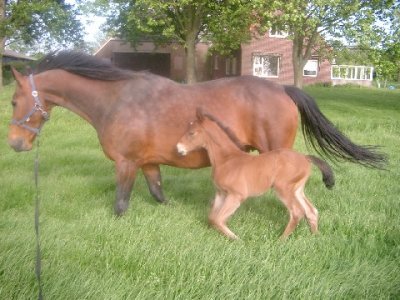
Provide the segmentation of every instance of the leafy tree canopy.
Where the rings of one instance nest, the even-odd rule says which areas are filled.
[[[96,0],[94,6],[98,12],[105,14],[107,18],[106,30],[117,36],[123,37],[134,44],[146,37],[150,37],[154,42],[163,43],[174,41],[188,47],[188,35],[197,41],[202,40],[211,42],[214,48],[221,52],[229,52],[238,48],[241,42],[248,41],[250,37],[249,29],[254,19],[251,12],[256,8],[256,1],[228,0],[168,0],[164,1],[154,0],[138,0],[134,1],[120,0]]]
[[[30,49],[32,53],[40,50],[47,51],[50,49],[72,46],[82,46],[83,42],[82,29],[82,25],[78,18],[79,13],[74,4],[68,4],[67,1],[59,0],[2,0],[0,3],[1,16],[0,23],[0,36],[3,40],[3,45],[16,49]]]

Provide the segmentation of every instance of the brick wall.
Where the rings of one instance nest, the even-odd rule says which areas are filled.
[[[276,55],[280,57],[278,77],[267,77],[266,79],[277,82],[281,84],[293,84],[294,80],[294,74],[292,62],[292,41],[286,38],[269,37],[268,33],[262,37],[253,38],[251,42],[247,44],[243,44],[241,48],[241,75],[253,75],[253,54],[258,53]],[[318,72],[316,77],[307,76],[303,76],[303,80],[304,84],[312,84],[318,82],[330,82],[330,70],[331,66],[328,60],[324,60],[319,62]]]

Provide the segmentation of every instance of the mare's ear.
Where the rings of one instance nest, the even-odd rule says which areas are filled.
[[[13,76],[17,83],[17,84],[21,86],[22,78],[23,80],[23,75],[19,72],[13,67],[11,67],[11,69]]]
[[[198,120],[198,121],[203,122],[204,118],[204,112],[202,108],[201,107],[197,107],[196,112],[196,116]]]

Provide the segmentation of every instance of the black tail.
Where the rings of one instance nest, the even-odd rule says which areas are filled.
[[[334,175],[332,170],[330,166],[323,160],[317,157],[311,155],[307,155],[307,156],[315,166],[317,166],[320,170],[322,174],[322,179],[325,185],[328,189],[330,189],[334,186],[335,182]]]
[[[307,143],[311,145],[318,153],[332,159],[342,159],[370,167],[384,169],[387,162],[386,155],[376,151],[377,146],[363,146],[354,144],[351,140],[338,130],[323,114],[319,109],[314,99],[298,88],[291,86],[284,86],[285,92],[290,96],[297,106],[300,113],[303,133]]]

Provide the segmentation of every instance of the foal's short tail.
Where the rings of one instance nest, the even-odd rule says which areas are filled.
[[[315,150],[326,157],[331,158],[342,159],[370,167],[384,169],[387,161],[387,159],[385,155],[376,151],[377,146],[368,146],[358,145],[354,143],[334,126],[322,113],[319,109],[313,98],[298,88],[291,86],[284,86],[285,91],[297,105],[301,118],[302,131],[307,142],[312,145]]]
[[[323,160],[315,156],[311,155],[307,155],[307,157],[313,164],[319,168],[322,174],[322,179],[325,185],[328,189],[330,189],[334,186],[335,182],[334,175],[332,170],[330,166]]]

